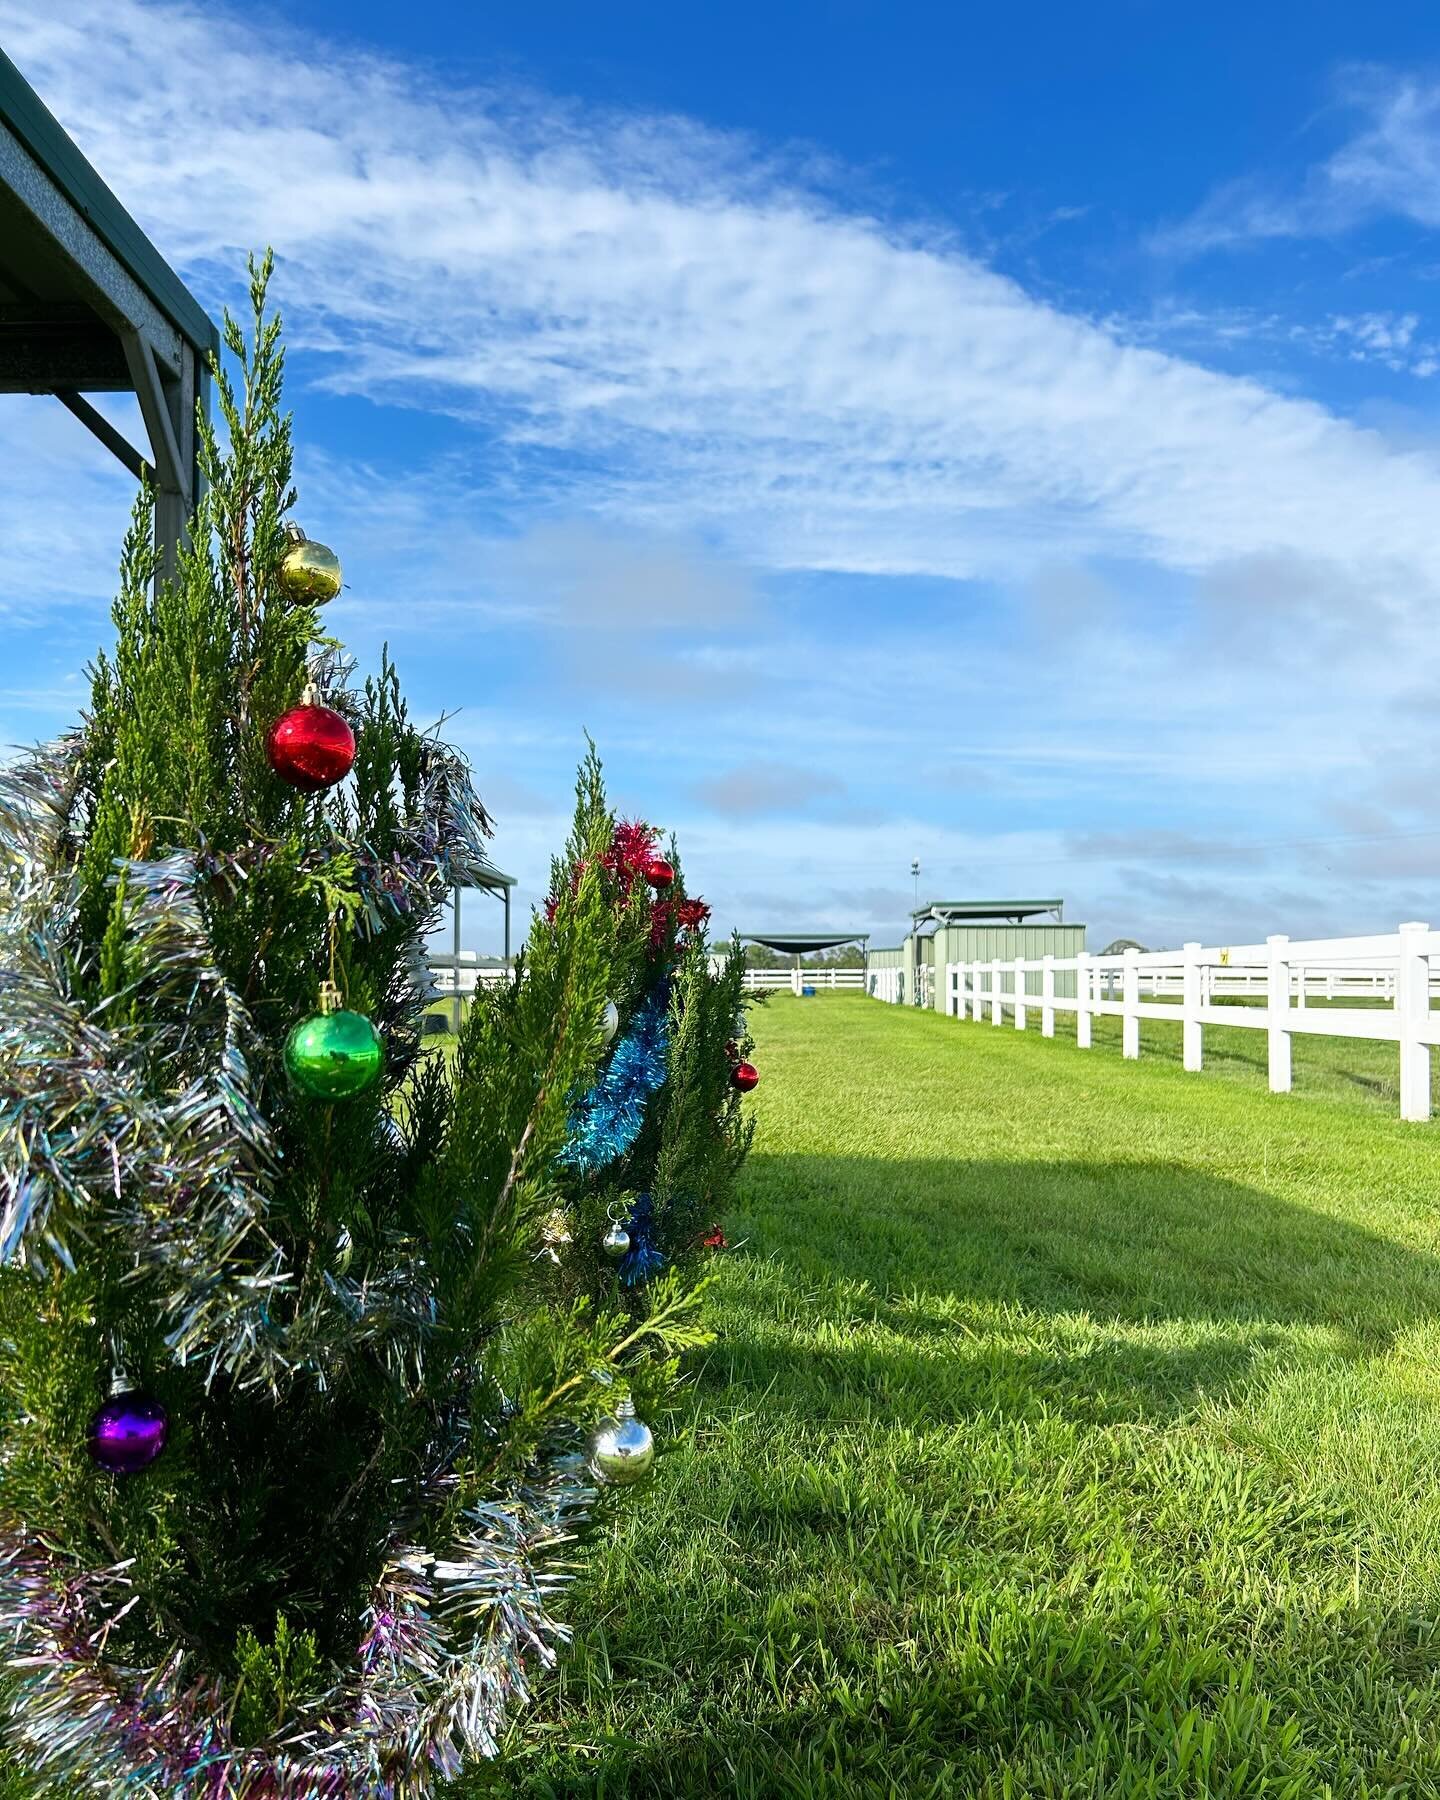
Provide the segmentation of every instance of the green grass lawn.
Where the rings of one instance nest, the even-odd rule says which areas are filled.
[[[1213,1063],[1233,1074],[1183,1075],[1166,1053],[1125,1065],[1105,1033],[1095,1051],[841,995],[800,1003],[781,995],[756,1017],[759,1132],[713,1308],[718,1333],[652,1485],[593,1552],[567,1607],[579,1639],[504,1765],[466,1790],[510,1796],[1415,1796],[1440,1795],[1440,1217],[1435,1130],[1399,1124],[1382,1088],[1391,1048],[1355,1079],[1342,1044],[1297,1040],[1295,1096],[1264,1092],[1262,1034],[1212,1035]]]

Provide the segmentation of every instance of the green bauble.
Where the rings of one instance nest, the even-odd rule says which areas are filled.
[[[369,1018],[348,1009],[314,1015],[294,1025],[285,1043],[284,1061],[287,1074],[297,1089],[311,1097],[330,1101],[351,1098],[368,1089],[381,1074],[385,1061],[383,1042]]]

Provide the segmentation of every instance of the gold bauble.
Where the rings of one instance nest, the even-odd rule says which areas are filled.
[[[291,529],[289,546],[280,564],[280,581],[288,597],[298,604],[324,604],[338,595],[343,585],[341,564],[335,553],[326,545],[307,538],[296,528]]]

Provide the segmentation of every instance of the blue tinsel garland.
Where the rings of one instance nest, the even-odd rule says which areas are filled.
[[[628,1286],[634,1286],[646,1280],[664,1266],[666,1259],[653,1240],[655,1220],[651,1197],[648,1192],[639,1194],[625,1227],[630,1237],[630,1248],[618,1265],[619,1278]]]
[[[665,1081],[669,1032],[667,983],[662,982],[637,1010],[627,1034],[619,1041],[598,1083],[573,1103],[568,1139],[559,1161],[586,1174],[593,1174],[628,1151],[640,1133],[649,1098]]]

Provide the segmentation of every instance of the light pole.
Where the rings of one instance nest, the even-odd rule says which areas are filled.
[[[918,859],[912,859],[910,871],[914,882],[914,896],[915,906],[918,911],[918,879],[922,868]]]

